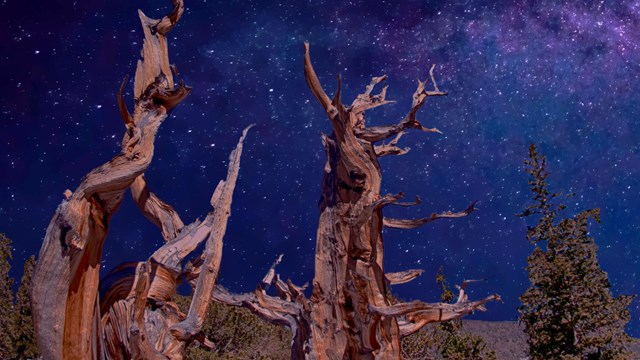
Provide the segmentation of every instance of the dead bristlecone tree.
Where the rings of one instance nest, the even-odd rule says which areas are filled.
[[[468,216],[474,209],[474,203],[462,211],[437,213],[425,218],[408,220],[383,217],[382,208],[391,205],[410,206],[420,202],[400,203],[401,194],[380,194],[382,176],[378,159],[383,156],[405,154],[408,150],[396,145],[406,130],[415,129],[427,132],[440,132],[426,128],[416,118],[427,97],[447,95],[438,89],[431,67],[429,80],[418,83],[410,111],[399,123],[393,125],[366,127],[365,111],[391,102],[386,99],[386,86],[379,94],[371,95],[375,86],[385,80],[386,76],[374,77],[363,94],[358,95],[349,107],[342,103],[339,77],[336,93],[332,99],[325,93],[313,68],[309,52],[309,44],[304,44],[304,74],[310,89],[325,111],[332,125],[333,134],[321,136],[327,155],[320,204],[320,217],[317,234],[315,272],[310,299],[303,294],[304,288],[282,281],[274,270],[280,259],[271,268],[254,293],[238,295],[232,294],[218,287],[213,297],[219,301],[238,306],[245,306],[266,320],[289,327],[293,333],[291,357],[297,359],[401,359],[400,339],[416,332],[427,323],[451,320],[482,309],[486,302],[499,299],[499,295],[492,295],[477,301],[469,301],[463,286],[455,303],[426,303],[419,301],[391,305],[387,296],[387,286],[407,282],[418,276],[422,271],[414,269],[396,273],[385,273],[383,240],[381,235],[383,228],[411,229],[441,218],[454,218]],[[278,296],[269,296],[266,291],[272,285]],[[426,90],[430,80],[434,90]]]
[[[138,61],[134,84],[134,105],[132,114],[128,111],[123,95],[127,80],[123,82],[118,95],[118,104],[125,126],[121,152],[108,162],[89,172],[74,192],[67,190],[47,229],[33,277],[31,299],[35,331],[42,357],[46,359],[182,359],[186,344],[197,341],[208,347],[214,346],[202,335],[201,329],[218,273],[224,236],[234,188],[238,174],[243,141],[248,128],[244,131],[236,148],[229,158],[227,179],[218,183],[211,199],[212,210],[204,220],[185,225],[175,210],[149,190],[144,174],[152,161],[156,134],[168,115],[188,94],[190,89],[181,82],[176,85],[168,57],[167,33],[174,28],[184,11],[183,0],[173,0],[173,13],[158,20],[149,18],[139,11],[144,34],[142,59]],[[166,243],[154,252],[146,262],[122,264],[99,282],[103,248],[109,229],[110,220],[123,200],[127,189],[143,214],[160,228]],[[172,300],[180,280],[190,281],[195,288],[187,315]],[[187,257],[205,241],[203,254],[188,261]]]

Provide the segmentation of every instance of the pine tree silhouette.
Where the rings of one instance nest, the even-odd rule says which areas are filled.
[[[535,201],[518,216],[537,217],[537,225],[528,227],[527,238],[535,247],[528,259],[528,269],[531,285],[521,297],[520,320],[524,325],[528,336],[529,354],[532,359],[630,359],[632,355],[625,346],[631,341],[624,329],[630,318],[628,307],[634,297],[622,295],[616,298],[612,297],[607,273],[600,268],[596,254],[597,248],[587,229],[589,218],[600,222],[600,209],[585,210],[575,216],[558,220],[558,214],[566,207],[557,201],[561,194],[548,192],[546,158],[538,153],[535,145],[530,145],[529,159],[525,161],[530,178],[529,186]]]

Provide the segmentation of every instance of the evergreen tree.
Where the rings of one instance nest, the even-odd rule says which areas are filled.
[[[538,154],[535,146],[531,144],[528,160],[524,162],[530,175],[529,186],[534,198],[534,203],[528,206],[520,216],[537,216],[536,226],[528,227],[527,238],[535,247],[528,259],[528,269],[531,285],[521,297],[520,320],[524,325],[528,336],[529,354],[534,359],[631,359],[631,353],[625,348],[630,340],[623,330],[630,318],[628,307],[634,297],[622,295],[617,298],[612,297],[608,276],[599,266],[596,254],[597,247],[587,231],[589,219],[600,221],[599,209],[584,211],[575,216],[557,221],[558,213],[566,207],[556,201],[560,194],[548,192],[546,161],[544,156]]]
[[[16,342],[16,352],[18,358],[36,358],[39,354],[36,342],[32,318],[30,300],[30,295],[29,297],[32,276],[35,268],[36,262],[35,257],[32,255],[25,261],[24,270],[19,289],[16,295],[16,323],[18,331]]]
[[[15,357],[14,347],[15,339],[15,324],[13,296],[13,280],[9,275],[10,267],[10,261],[12,258],[12,241],[4,234],[0,232],[0,330],[0,359],[9,359]]]

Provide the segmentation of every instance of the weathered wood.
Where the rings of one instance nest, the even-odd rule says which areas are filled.
[[[378,160],[380,156],[406,153],[407,149],[399,149],[396,144],[407,129],[440,133],[438,129],[424,127],[417,119],[417,113],[428,96],[442,96],[447,94],[438,89],[432,67],[429,72],[434,90],[426,90],[427,82],[419,81],[409,113],[398,124],[366,127],[365,111],[392,102],[386,99],[386,86],[379,94],[371,95],[374,87],[385,80],[386,76],[374,77],[363,93],[358,96],[349,107],[341,102],[341,80],[339,76],[336,93],[332,100],[326,94],[311,63],[308,43],[304,43],[304,71],[307,84],[325,111],[332,125],[333,134],[321,136],[327,156],[324,172],[315,258],[315,273],[311,298],[307,299],[300,288],[281,280],[275,269],[281,258],[276,261],[253,294],[232,295],[222,288],[215,288],[213,298],[217,301],[235,306],[243,306],[267,321],[289,327],[293,333],[291,357],[295,359],[400,359],[400,339],[431,322],[450,320],[483,308],[486,302],[500,299],[496,294],[477,301],[469,301],[464,293],[465,281],[456,304],[414,302],[392,306],[387,297],[387,285],[405,283],[420,275],[421,270],[409,270],[402,272],[384,274],[383,226],[398,228],[413,228],[441,218],[465,217],[475,210],[475,202],[462,211],[438,213],[424,219],[406,220],[383,218],[382,211],[387,205],[413,206],[421,203],[418,197],[415,202],[401,203],[402,193],[379,195],[382,176]],[[394,137],[389,143],[376,146],[373,143]],[[272,286],[278,297],[270,296],[266,291]]]
[[[212,198],[214,209],[204,220],[185,226],[175,209],[151,192],[143,175],[152,160],[156,133],[171,110],[181,102],[191,90],[181,82],[175,84],[168,58],[167,34],[177,23],[184,11],[183,0],[173,0],[174,12],[157,21],[139,13],[145,37],[141,59],[137,65],[134,87],[134,103],[133,114],[128,110],[123,96],[128,77],[124,79],[117,96],[118,107],[126,129],[120,154],[87,174],[73,193],[68,189],[47,230],[33,279],[32,304],[36,331],[41,352],[45,359],[181,359],[187,344],[195,340],[210,348],[214,347],[199,330],[210,299],[220,262],[222,241],[230,211],[231,197],[238,174],[242,145],[248,129],[244,132],[236,149],[232,152],[228,175]],[[143,214],[160,228],[166,243],[145,262],[121,264],[100,282],[101,299],[98,303],[99,273],[103,247],[111,218],[119,206],[127,188]],[[176,294],[177,282],[197,273],[198,281],[192,312],[183,314],[170,299]],[[202,265],[206,270],[197,272],[193,267],[183,267],[183,261],[208,237]]]
[[[184,11],[183,0],[173,0],[174,12],[157,21],[139,13],[145,36],[142,55],[135,74],[133,114],[128,110],[123,97],[127,77],[118,91],[118,107],[126,129],[120,154],[87,174],[74,192],[67,191],[47,230],[33,280],[32,303],[36,331],[43,357],[47,359],[77,358],[82,359],[180,359],[189,342],[196,341],[211,349],[214,345],[200,332],[210,300],[246,307],[266,320],[289,327],[292,332],[291,359],[400,359],[400,337],[416,331],[427,323],[456,318],[475,310],[482,310],[486,302],[499,299],[496,294],[477,301],[469,301],[462,286],[456,304],[430,304],[419,302],[391,305],[387,297],[387,285],[409,282],[420,274],[420,269],[384,274],[382,227],[413,228],[440,218],[463,217],[475,210],[474,204],[459,213],[447,212],[416,220],[387,219],[381,213],[387,205],[412,206],[421,202],[400,203],[403,193],[380,195],[382,175],[378,161],[379,156],[407,153],[396,145],[406,130],[415,129],[427,132],[440,132],[435,128],[426,128],[415,118],[427,97],[447,95],[438,89],[431,67],[429,74],[434,90],[426,90],[427,82],[419,82],[409,113],[398,124],[366,127],[365,111],[392,102],[386,99],[387,88],[372,96],[373,89],[387,77],[375,77],[349,107],[342,103],[340,77],[335,95],[331,100],[324,91],[311,63],[309,45],[305,43],[304,64],[305,78],[313,94],[323,107],[332,125],[333,134],[321,136],[327,155],[321,198],[312,295],[307,298],[302,287],[281,280],[275,269],[281,258],[276,261],[252,294],[234,295],[215,285],[221,260],[222,247],[238,172],[246,128],[231,156],[226,180],[220,181],[211,198],[213,209],[203,221],[196,221],[186,226],[174,208],[150,191],[144,173],[152,160],[156,133],[169,113],[191,90],[180,81],[176,86],[168,59],[167,34],[177,23]],[[143,214],[159,227],[166,242],[145,262],[123,264],[107,275],[100,284],[101,300],[98,294],[100,262],[110,220],[120,204],[127,188]],[[179,281],[188,281],[195,287],[192,303],[186,315],[171,300]],[[204,240],[206,244],[203,254],[186,260]],[[392,137],[388,144],[373,144]],[[277,296],[267,294],[271,288]]]
[[[444,218],[456,218],[463,217],[468,215],[472,212],[476,210],[475,205],[478,202],[474,201],[473,203],[469,205],[466,209],[458,212],[454,212],[448,211],[440,213],[434,213],[428,217],[416,219],[405,219],[383,218],[383,223],[384,227],[390,228],[401,229],[413,229],[436,220]]]
[[[403,272],[385,273],[385,277],[389,285],[393,285],[402,284],[406,283],[416,278],[422,274],[425,271],[421,269],[410,269],[412,270],[401,271]]]
[[[224,304],[246,308],[262,319],[271,323],[289,328],[292,334],[291,347],[291,360],[314,360],[324,356],[315,352],[311,333],[310,303],[303,293],[306,286],[298,287],[290,282],[284,283],[275,272],[275,267],[281,262],[282,256],[281,254],[264,277],[253,293],[243,294],[232,294],[220,286],[216,286],[213,291],[212,298],[216,301]],[[277,289],[278,297],[274,297],[267,294],[267,289],[272,286]]]
[[[166,240],[170,240],[174,238],[178,235],[179,230],[183,228],[184,224],[178,214],[172,206],[166,203],[153,193],[149,189],[144,175],[139,175],[130,186],[131,194],[134,200],[141,211],[149,220],[161,228],[163,236]]]
[[[202,325],[217,277],[227,220],[231,211],[231,198],[238,175],[243,142],[250,126],[243,133],[235,150],[231,153],[228,173],[226,181],[221,181],[214,192],[215,208],[207,218],[213,219],[194,223],[182,229],[179,236],[168,242],[157,251],[145,262],[123,264],[108,274],[101,282],[102,293],[101,310],[103,315],[104,337],[109,352],[105,358],[118,358],[122,356],[136,358],[181,359],[185,348],[191,341],[197,341],[210,349],[213,345],[201,332]],[[194,292],[190,309],[188,314],[182,314],[171,300],[175,294],[178,281],[187,272],[197,273],[197,280],[194,284]],[[182,269],[182,262],[205,238],[207,242],[197,269]],[[133,319],[127,322],[119,318],[123,313]],[[119,349],[119,354],[114,354],[112,349]],[[171,221],[171,217],[162,217],[167,221]],[[117,344],[126,344],[123,349]]]
[[[122,152],[106,163],[88,173],[74,192],[66,195],[51,221],[44,239],[34,276],[31,296],[36,334],[43,357],[49,359],[70,358],[97,358],[102,351],[102,340],[100,336],[100,324],[97,295],[102,250],[111,217],[121,203],[124,193],[137,177],[141,176],[150,164],[153,154],[155,136],[160,126],[167,116],[167,110],[161,103],[154,100],[155,94],[166,91],[167,81],[155,81],[164,77],[161,73],[150,71],[151,64],[159,59],[147,59],[137,65],[141,74],[136,80],[136,86],[145,90],[138,96],[133,117],[125,119],[127,129],[122,144]],[[147,37],[159,37],[147,30]]]
[[[204,260],[202,266],[203,271],[200,272],[186,320],[175,325],[170,329],[173,336],[182,341],[188,341],[201,331],[202,326],[210,302],[212,290],[217,280],[222,256],[222,247],[228,219],[230,215],[232,197],[238,175],[243,142],[251,125],[244,130],[236,148],[230,155],[226,182],[220,182],[214,193],[215,207],[211,234],[206,243],[204,253]]]

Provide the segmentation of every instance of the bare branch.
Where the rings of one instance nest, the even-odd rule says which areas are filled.
[[[244,139],[252,125],[244,130],[235,150],[230,154],[227,178],[220,192],[220,196],[215,206],[212,230],[207,241],[204,252],[204,260],[194,293],[187,317],[185,320],[171,327],[171,332],[178,340],[187,341],[200,332],[210,301],[213,289],[218,276],[222,253],[223,240],[231,210],[232,197],[238,175]]]
[[[477,301],[467,301],[460,303],[451,304],[441,303],[435,303],[431,304],[418,301],[398,304],[386,307],[377,307],[369,304],[370,311],[382,316],[404,316],[405,318],[398,321],[401,335],[403,337],[413,334],[429,323],[446,321],[456,319],[476,311],[486,311],[484,306],[487,302],[495,300],[499,301],[501,296],[494,294]]]
[[[432,64],[432,65],[429,72],[430,78],[434,87],[434,89],[437,94],[435,95],[446,95],[446,93],[441,92],[438,87],[434,76],[434,70],[436,65],[434,64]]]
[[[373,77],[369,85],[367,85],[366,90],[363,94],[359,94],[353,102],[351,106],[351,112],[355,114],[361,113],[367,110],[380,106],[395,102],[386,100],[386,93],[387,87],[385,86],[378,95],[371,96],[370,94],[375,86],[379,83],[387,79],[386,75],[378,77]]]
[[[391,204],[398,204],[398,200],[404,197],[404,192],[400,192],[396,194],[387,194],[375,201],[371,203],[370,207],[373,209],[378,209]]]
[[[414,202],[394,202],[389,204],[389,205],[405,207],[409,207],[418,205],[422,202],[420,197],[418,196],[417,195]]]
[[[168,267],[175,269],[179,271],[183,260],[205,240],[209,237],[213,226],[215,211],[211,211],[202,222],[198,220],[183,228],[178,236],[154,252],[151,258],[158,262],[163,264]],[[202,263],[201,261],[197,267],[192,266],[183,272],[182,277],[188,281],[195,279],[199,276]],[[214,191],[210,202],[214,208],[219,201],[225,184],[225,180],[220,180]]]
[[[119,90],[117,96],[117,101],[121,116],[124,122],[126,127],[129,128],[133,127],[133,120],[128,110],[123,96],[125,87],[129,79],[129,75],[126,75],[122,82]]]
[[[425,271],[421,269],[413,269],[400,272],[386,273],[385,277],[389,285],[393,285],[402,284],[406,283],[416,278],[422,274]]]
[[[425,128],[416,118],[417,112],[424,104],[426,97],[431,96],[444,96],[448,93],[440,91],[437,87],[433,73],[435,65],[430,68],[430,77],[435,89],[434,91],[427,91],[425,87],[427,82],[418,81],[418,86],[413,95],[412,107],[410,111],[400,123],[392,125],[369,127],[370,128],[355,129],[354,131],[359,138],[371,142],[376,142],[397,134],[406,129],[417,129],[426,132],[442,133],[436,128]]]
[[[374,150],[377,156],[381,157],[389,155],[403,155],[410,151],[409,147],[404,148],[400,148],[396,146],[396,145],[405,132],[401,131],[397,133],[395,138],[387,144],[385,144],[374,146]]]
[[[204,241],[207,239],[211,231],[213,220],[213,213],[210,213],[202,222],[198,220],[182,228],[179,234],[173,239],[169,241],[155,251],[150,258],[167,267],[179,271],[183,260]]]
[[[184,11],[184,7],[183,0],[173,0],[174,9],[170,15],[165,16],[157,23],[156,28],[161,35],[166,36],[168,32],[172,30],[175,26],[181,17]]]
[[[145,37],[142,52],[142,59],[138,61],[134,84],[134,95],[137,101],[144,98],[156,100],[156,104],[162,105],[170,112],[191,90],[182,83],[174,91],[174,82],[172,70],[168,58],[168,47],[166,37],[167,33],[174,27],[184,11],[183,0],[173,0],[174,9],[171,15],[164,17],[160,20],[152,19],[146,16],[142,11],[138,11]]]
[[[369,142],[374,142],[383,140],[389,137],[397,134],[408,128],[402,124],[404,123],[400,123],[398,124],[381,126],[377,126],[362,128],[358,128],[354,129],[355,135],[359,138]]]
[[[410,148],[408,147],[404,148],[400,148],[396,146],[391,146],[387,144],[381,144],[383,145],[375,146],[374,148],[375,152],[378,157],[381,157],[389,155],[403,155],[409,152]]]
[[[402,338],[416,332],[428,323],[452,320],[477,311],[486,311],[485,304],[490,301],[500,301],[501,297],[497,294],[490,295],[482,299],[474,301],[469,301],[465,291],[465,289],[469,283],[479,281],[477,280],[465,280],[462,285],[458,287],[459,294],[456,302],[452,304],[446,303],[426,303],[419,301],[415,301],[407,303],[401,303],[389,306],[377,307],[370,304],[369,307],[370,311],[381,316],[404,317],[398,321]]]
[[[475,205],[478,201],[474,201],[472,204],[462,211],[458,212],[453,212],[449,211],[441,213],[434,213],[430,216],[425,218],[415,219],[401,219],[389,218],[385,217],[383,220],[383,225],[388,228],[403,229],[412,229],[433,221],[443,218],[458,218],[463,217],[468,215],[475,210],[476,210]]]
[[[214,289],[212,295],[213,300],[220,303],[233,306],[246,308],[264,320],[277,325],[290,326],[290,321],[285,315],[286,312],[282,311],[276,311],[276,309],[269,309],[261,306],[256,298],[255,293],[235,294],[229,293],[226,289],[218,285]],[[287,301],[281,300],[283,305]],[[273,301],[279,300],[278,298]]]
[[[136,204],[141,211],[152,223],[161,228],[163,236],[165,240],[170,240],[175,238],[184,225],[178,214],[172,206],[166,203],[150,191],[144,175],[139,175],[133,182],[130,187],[132,196]]]
[[[220,200],[222,189],[224,188],[225,182],[224,180],[220,180],[213,192],[210,202],[211,206],[215,208],[216,205]]]
[[[262,286],[266,289],[272,284],[276,276],[275,269],[280,263],[282,260],[284,254],[280,254],[276,260],[272,265],[265,276],[263,278],[261,282]]]
[[[336,107],[332,105],[332,101],[330,99],[324,91],[321,85],[311,62],[309,51],[309,43],[305,41],[304,46],[304,69],[305,79],[307,83],[313,94],[318,100],[327,113],[330,119],[334,117],[337,112]]]

